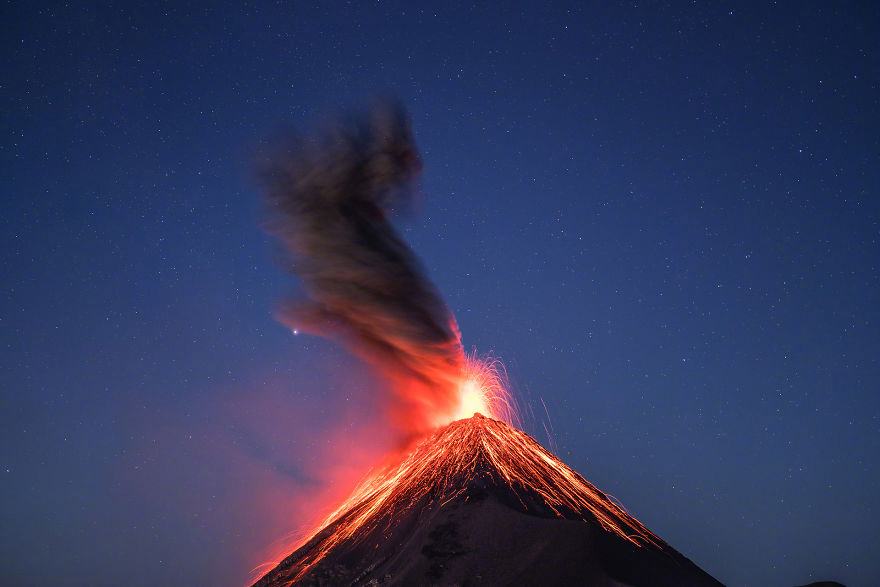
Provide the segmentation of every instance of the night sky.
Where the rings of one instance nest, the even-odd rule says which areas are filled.
[[[526,429],[705,570],[729,585],[793,585],[826,578],[863,586],[880,584],[880,140],[880,11],[874,3],[553,4],[361,3],[345,4],[213,3],[209,6],[49,5],[21,2],[0,8],[2,35],[0,276],[0,581],[5,585],[241,585],[272,541],[303,522],[303,495],[324,494],[335,469],[362,472],[371,453],[356,440],[377,416],[371,403],[378,381],[336,344],[290,332],[272,317],[278,301],[296,287],[261,224],[265,216],[253,163],[264,144],[284,128],[306,129],[381,95],[396,95],[408,106],[425,164],[417,208],[398,224],[459,320],[465,346],[500,356],[527,411]]]

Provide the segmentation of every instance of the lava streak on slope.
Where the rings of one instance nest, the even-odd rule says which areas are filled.
[[[333,550],[354,548],[369,535],[388,533],[402,520],[462,498],[467,499],[474,487],[489,488],[495,493],[503,492],[511,506],[531,515],[593,521],[604,530],[635,546],[649,546],[662,550],[664,543],[603,493],[524,433],[503,422],[477,414],[470,418],[454,421],[418,443],[397,465],[388,467],[368,479],[335,511],[324,521],[319,530],[255,585],[282,585],[295,583],[301,579]]]

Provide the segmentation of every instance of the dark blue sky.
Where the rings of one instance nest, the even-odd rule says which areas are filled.
[[[400,225],[459,319],[465,345],[501,356],[520,395],[537,413],[528,426],[543,442],[544,401],[559,455],[698,564],[730,585],[792,585],[826,577],[864,586],[880,584],[880,249],[879,10],[871,3],[553,4],[362,3],[333,5],[212,3],[204,8],[175,2],[159,7],[9,4],[0,9],[2,31],[0,297],[0,577],[4,585],[241,585],[257,552],[291,525],[265,504],[283,503],[291,487],[320,486],[305,455],[318,454],[323,431],[357,428],[369,415],[370,379],[333,344],[292,335],[272,319],[273,306],[291,287],[264,232],[252,161],[261,142],[287,124],[300,128],[380,94],[397,94],[409,107],[425,163],[420,210]]]

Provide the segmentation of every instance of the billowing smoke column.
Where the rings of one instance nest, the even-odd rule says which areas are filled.
[[[393,422],[406,438],[451,420],[458,407],[459,393],[466,362],[456,322],[435,289],[425,276],[417,259],[389,222],[389,213],[406,207],[413,190],[409,189],[421,166],[407,116],[398,104],[383,103],[364,116],[348,119],[314,142],[299,140],[273,157],[266,174],[271,214],[270,230],[283,241],[294,270],[304,285],[305,297],[287,300],[280,311],[280,319],[291,328],[341,340],[348,348],[378,369],[392,383],[388,406]]]

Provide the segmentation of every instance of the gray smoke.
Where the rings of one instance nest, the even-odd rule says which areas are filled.
[[[350,350],[370,362],[391,382],[390,410],[395,423],[407,435],[427,430],[437,418],[454,408],[456,379],[461,373],[465,359],[456,323],[416,258],[388,220],[390,211],[405,208],[413,192],[411,186],[421,166],[408,119],[401,106],[385,102],[363,116],[349,118],[315,141],[297,140],[271,158],[266,175],[271,231],[284,245],[291,267],[304,285],[305,297],[285,300],[279,318],[289,327],[341,340]]]

